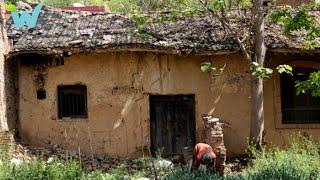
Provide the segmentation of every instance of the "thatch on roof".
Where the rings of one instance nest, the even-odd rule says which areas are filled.
[[[69,53],[89,51],[114,51],[118,50],[149,51],[157,51],[173,53],[221,53],[234,52],[239,50],[238,46],[235,42],[232,37],[226,35],[220,23],[210,15],[206,15],[189,17],[180,17],[174,22],[167,22],[155,24],[145,27],[143,31],[139,34],[135,33],[137,26],[136,22],[124,14],[98,13],[71,11],[47,7],[43,7],[35,28],[31,29],[25,28],[21,30],[17,29],[14,24],[12,19],[7,20],[7,34],[11,43],[11,53],[39,52],[62,53]],[[305,41],[302,35],[297,34],[293,34],[288,37],[282,34],[282,27],[279,25],[267,25],[266,30],[266,43],[268,48],[273,49],[299,49]],[[233,21],[232,27],[236,29],[242,29],[244,24],[238,23],[236,16]],[[150,14],[150,16],[156,16],[156,14]],[[144,34],[150,38],[145,38]],[[316,12],[320,16],[320,12]]]

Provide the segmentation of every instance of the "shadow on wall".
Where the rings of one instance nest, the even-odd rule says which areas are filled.
[[[5,89],[4,96],[6,104],[6,115],[9,131],[15,132],[15,136],[19,136],[18,129],[18,118],[17,114],[18,96],[18,89],[16,86],[17,79],[18,75],[17,66],[17,59],[15,58],[9,58],[11,59],[6,59],[4,63],[4,81]]]

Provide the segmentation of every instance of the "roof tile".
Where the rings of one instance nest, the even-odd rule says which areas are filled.
[[[172,49],[181,52],[190,52],[219,51],[228,51],[239,50],[238,46],[233,38],[225,34],[223,28],[219,22],[210,16],[184,17],[179,18],[176,22],[169,22],[154,24],[145,28],[140,34],[133,33],[137,28],[137,24],[126,15],[122,14],[98,13],[83,12],[64,10],[47,7],[43,7],[35,28],[29,30],[25,27],[21,31],[16,28],[11,17],[7,22],[7,33],[13,44],[11,48],[12,52],[19,51],[21,52],[30,50],[59,49],[69,49],[90,47],[95,48],[111,48],[119,46],[137,47],[141,47],[153,49]],[[299,34],[292,33],[289,37],[283,35],[281,25],[267,25],[266,30],[266,43],[269,48],[299,48],[304,42],[303,37]],[[232,25],[235,29],[244,28],[235,16]],[[152,34],[150,39],[145,37]],[[154,14],[149,15],[154,17]]]

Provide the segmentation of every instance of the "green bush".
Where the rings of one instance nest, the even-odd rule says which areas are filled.
[[[253,151],[253,158],[252,165],[245,170],[242,175],[244,179],[288,179],[292,180],[315,179],[320,179],[320,160],[319,145],[312,141],[305,138],[298,139],[294,139],[292,145],[288,149],[284,150],[277,148],[273,148],[268,150],[264,149],[261,151]]]

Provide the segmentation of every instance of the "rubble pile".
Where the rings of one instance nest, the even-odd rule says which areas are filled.
[[[148,171],[148,168],[151,172],[151,165],[147,162],[149,158],[145,158],[145,161],[141,159],[117,158],[107,156],[103,154],[92,155],[86,154],[81,153],[80,156],[77,151],[73,150],[65,150],[57,146],[50,148],[39,147],[35,147],[20,143],[15,143],[13,147],[13,153],[11,158],[11,162],[15,164],[19,164],[24,161],[25,162],[30,162],[35,159],[40,157],[46,162],[51,161],[55,157],[61,160],[62,162],[67,160],[74,159],[80,163],[85,169],[89,171],[96,170],[101,170],[107,172],[110,170],[115,169],[120,167],[126,170],[130,170],[135,171],[142,170]]]

